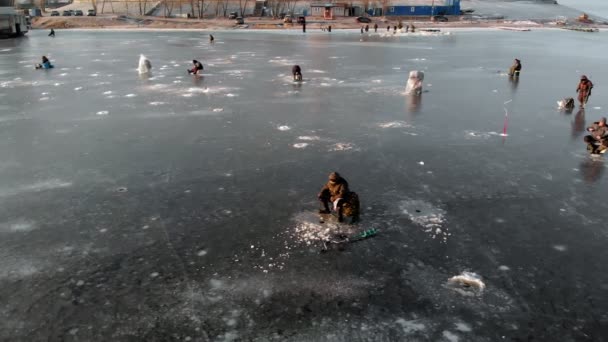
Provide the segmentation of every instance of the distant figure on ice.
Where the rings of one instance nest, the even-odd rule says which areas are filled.
[[[322,188],[318,195],[318,198],[321,202],[324,208],[318,211],[322,214],[329,214],[331,211],[329,206],[330,202],[333,204],[333,210],[338,212],[338,221],[343,222],[344,215],[352,217],[352,223],[353,223],[359,220],[359,216],[360,208],[358,196],[356,193],[349,190],[348,182],[336,172],[332,172],[329,176],[329,180]]]
[[[55,67],[50,63],[50,61],[46,56],[42,56],[42,63],[40,64],[36,64],[35,67],[37,69],[50,69]]]
[[[422,92],[422,88],[423,84],[422,83],[424,79],[424,73],[421,71],[410,71],[405,91],[406,96],[407,95],[420,95]]]
[[[366,25],[365,27],[365,31],[366,33],[369,32],[369,25]]]
[[[511,77],[519,77],[520,73],[522,67],[521,62],[519,59],[515,59],[514,62],[514,64],[510,67],[509,74],[507,74]]]
[[[374,25],[374,32],[377,33],[378,26],[376,22]]]
[[[408,33],[410,29],[410,25],[408,25],[410,24],[406,25],[406,33]]]
[[[51,28],[51,30],[49,34],[47,35],[50,37],[55,37],[55,32],[53,28]]]
[[[142,53],[140,56],[138,68],[137,71],[138,69],[139,74],[145,74],[150,72],[152,67],[150,62]]]
[[[387,32],[390,32],[390,25],[388,25],[387,28]]]
[[[596,122],[591,126],[587,128],[587,131],[590,132],[590,135],[585,136],[584,140],[587,145],[587,149],[593,154],[604,153],[608,146],[608,127],[606,124],[606,118],[604,117],[600,119],[600,121]]]
[[[294,65],[292,68],[293,81],[302,81],[302,76],[301,69],[299,65]]]
[[[209,41],[210,43],[214,43],[214,36],[210,34],[209,37]]]
[[[394,31],[392,32],[396,33],[397,31],[397,26],[394,26],[393,29]]]
[[[192,74],[196,75],[204,69],[202,64],[198,61],[196,60],[194,60],[192,61],[193,65],[192,69],[189,69],[187,73]]]
[[[414,24],[412,24],[410,30],[410,32],[415,33],[415,28]]]
[[[329,32],[331,32],[332,28],[332,26],[330,25],[328,25],[327,30]]]
[[[576,90],[578,94],[578,100],[580,104],[580,107],[584,108],[591,94],[591,91],[594,85],[593,84],[587,77],[588,76],[583,75],[578,85]]]
[[[364,27],[362,26],[360,30],[360,33],[363,34],[364,32]]]

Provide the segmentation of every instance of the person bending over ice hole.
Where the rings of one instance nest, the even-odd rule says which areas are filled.
[[[329,214],[331,211],[329,206],[330,202],[333,204],[333,210],[338,212],[338,221],[343,223],[344,216],[348,216],[352,217],[351,223],[355,223],[359,220],[360,206],[358,195],[356,193],[349,190],[348,182],[336,172],[332,172],[329,176],[329,180],[323,187],[317,196],[324,208],[319,210],[319,213],[324,214]]]
[[[301,69],[299,65],[294,65],[292,68],[293,81],[302,81],[302,76]]]
[[[588,76],[583,75],[578,85],[576,90],[578,94],[578,98],[580,105],[580,107],[584,108],[591,94],[591,91],[594,85],[593,84],[587,77]]]
[[[605,153],[608,146],[608,127],[606,124],[606,118],[604,117],[600,119],[600,121],[596,122],[591,126],[587,128],[587,131],[591,133],[591,134],[584,137],[584,140],[587,145],[587,150],[591,152],[592,154]]]
[[[193,60],[193,68],[188,70],[188,73],[196,75],[203,70],[203,66],[199,61],[195,60]]]
[[[510,67],[509,74],[507,74],[511,77],[519,77],[520,73],[522,67],[521,62],[519,59],[515,59],[514,62],[514,64]]]

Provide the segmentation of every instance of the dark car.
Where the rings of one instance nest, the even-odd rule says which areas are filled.
[[[362,23],[370,23],[373,21],[369,18],[365,17],[357,17],[356,20],[357,22]]]
[[[228,19],[236,19],[238,16],[237,12],[230,12],[229,17],[228,15]]]
[[[72,16],[72,12],[68,10],[66,10],[62,12],[62,16]]]
[[[60,16],[60,13],[59,12],[54,10],[55,11],[52,11],[50,15],[53,16]]]
[[[239,17],[236,18],[235,21],[236,24],[240,25],[244,24],[244,20],[243,18],[239,16]]]
[[[75,10],[74,12],[74,16],[83,16],[83,11],[81,10]]]
[[[432,20],[438,22],[448,22],[448,18],[444,16],[440,15],[435,15],[437,16],[433,16]]]
[[[96,11],[93,9],[89,9],[87,12],[87,16],[96,16]]]

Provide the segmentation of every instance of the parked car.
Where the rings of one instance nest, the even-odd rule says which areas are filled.
[[[77,16],[83,16],[83,11],[81,10],[75,10],[74,15]]]
[[[237,12],[230,12],[229,17],[228,15],[228,19],[236,19],[238,16]]]
[[[369,18],[365,17],[357,17],[356,20],[357,22],[362,23],[370,23],[373,21]]]
[[[51,16],[60,16],[60,13],[57,11],[53,10],[50,15]]]
[[[68,10],[66,10],[62,12],[62,16],[72,16],[72,12]]]
[[[240,25],[244,24],[244,20],[243,18],[239,16],[239,17],[236,18],[235,21],[236,24]]]
[[[441,22],[448,22],[448,18],[444,16],[440,15],[436,15],[432,17],[432,21]]]
[[[291,15],[285,15],[283,19],[283,22],[286,23],[292,23],[293,21]]]
[[[297,23],[299,24],[303,24],[307,21],[306,20],[304,16],[299,16],[297,20]]]
[[[96,11],[93,9],[89,9],[87,12],[87,16],[96,16]]]

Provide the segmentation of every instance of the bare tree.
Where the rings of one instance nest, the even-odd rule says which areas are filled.
[[[97,11],[97,0],[91,0],[91,4],[92,8],[96,13]]]
[[[199,19],[203,19],[204,17],[204,15],[208,8],[210,4],[210,1],[200,0],[196,0],[196,5],[197,13],[196,13]]]
[[[245,13],[247,9],[247,7],[249,0],[239,0],[239,4],[240,14],[243,18],[245,15]]]
[[[39,7],[40,7],[42,12],[46,12],[46,7],[45,9],[46,1],[47,0],[39,0]]]
[[[146,15],[147,11],[147,0],[138,0],[139,10],[139,14],[142,15]],[[96,0],[92,0],[94,1]]]
[[[172,13],[174,5],[174,2],[171,0],[163,0],[162,2],[164,10],[164,16],[166,17],[170,17]]]

